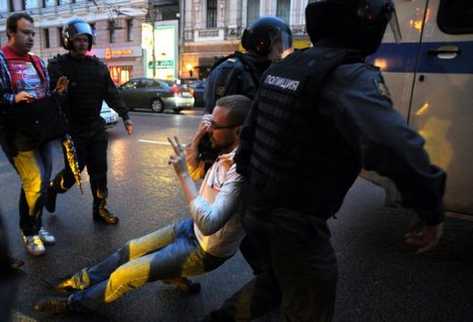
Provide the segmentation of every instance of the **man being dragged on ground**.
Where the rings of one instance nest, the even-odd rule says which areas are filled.
[[[175,153],[169,160],[176,172],[190,207],[191,218],[181,220],[175,224],[162,228],[143,237],[129,241],[126,245],[98,264],[84,269],[55,286],[57,290],[73,292],[68,296],[61,298],[44,298],[35,305],[36,310],[50,313],[79,312],[85,310],[95,310],[103,304],[113,302],[129,291],[142,286],[148,282],[159,280],[174,283],[179,287],[192,291],[199,291],[199,285],[191,283],[186,277],[202,274],[216,269],[235,253],[244,234],[240,222],[240,188],[242,180],[236,171],[236,166],[233,160],[239,141],[240,126],[245,119],[251,104],[251,100],[239,94],[219,99],[212,114],[204,117],[194,138],[202,138],[207,132],[210,136],[213,147],[219,151],[219,156],[206,174],[199,192],[189,174],[184,150],[176,138],[170,141]],[[197,155],[186,151],[188,155]]]

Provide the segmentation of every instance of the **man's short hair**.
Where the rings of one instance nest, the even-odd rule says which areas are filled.
[[[33,19],[29,14],[25,13],[14,13],[7,18],[6,27],[8,40],[11,36],[7,32],[13,33],[17,31],[17,22],[22,19],[25,19],[32,23],[34,23]]]
[[[252,104],[252,100],[247,97],[243,95],[230,95],[221,98],[217,100],[216,105],[224,108],[228,110],[228,114],[227,115],[229,123],[230,123],[236,126],[243,124],[247,116]]]

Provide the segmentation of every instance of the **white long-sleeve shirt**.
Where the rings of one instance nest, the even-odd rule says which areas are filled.
[[[236,150],[230,153],[219,156],[216,161],[207,172],[199,191],[199,196],[194,199],[190,205],[190,209],[191,215],[194,221],[194,231],[198,241],[203,250],[214,256],[221,257],[228,257],[233,255],[237,250],[244,234],[240,219],[240,194],[242,178],[236,171],[236,165],[233,160]]]

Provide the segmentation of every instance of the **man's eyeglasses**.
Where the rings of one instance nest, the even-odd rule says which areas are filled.
[[[225,125],[217,124],[215,121],[211,120],[210,123],[210,127],[215,130],[220,129],[225,129],[234,128],[240,125]]]

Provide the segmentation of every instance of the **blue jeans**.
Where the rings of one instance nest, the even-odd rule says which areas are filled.
[[[111,303],[129,291],[142,286],[147,282],[199,275],[213,270],[223,264],[227,258],[219,258],[204,252],[201,248],[195,236],[192,219],[185,219],[173,225],[167,226],[140,238],[132,240],[101,262],[92,267],[84,269],[71,278],[74,282],[74,287],[82,290],[72,294],[70,298],[70,305],[75,310],[80,311],[85,308],[96,309],[103,303]]]

